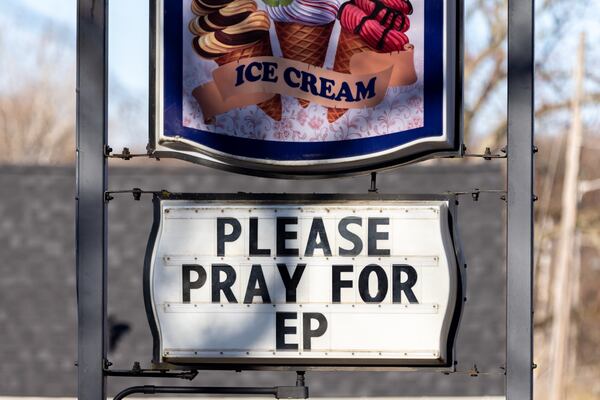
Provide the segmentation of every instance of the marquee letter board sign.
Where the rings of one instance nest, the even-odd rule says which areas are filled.
[[[454,361],[454,342],[464,296],[463,267],[455,235],[454,198],[440,197],[430,199],[324,195],[230,195],[171,195],[155,197],[155,219],[147,253],[144,283],[145,302],[154,340],[154,362],[235,369],[256,368],[395,368],[428,367],[450,368]]]
[[[392,0],[157,0],[153,3],[152,56],[153,60],[150,146],[159,156],[180,158],[236,171],[266,176],[332,176],[382,168],[438,156],[459,155],[461,146],[460,120],[461,102],[459,13],[456,1]]]

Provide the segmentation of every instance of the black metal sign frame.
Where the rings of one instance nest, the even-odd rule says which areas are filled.
[[[433,369],[445,372],[452,371],[456,361],[454,348],[466,292],[466,266],[459,239],[456,216],[459,199],[453,195],[431,195],[329,194],[212,194],[159,192],[153,195],[154,210],[153,214],[154,218],[145,257],[143,281],[146,312],[153,338],[153,362],[156,367],[173,369],[248,370],[364,370],[381,371]],[[448,203],[448,217],[447,224],[454,253],[449,266],[451,277],[457,283],[454,294],[455,302],[447,312],[444,325],[447,324],[446,349],[447,358],[443,360],[417,360],[401,362],[390,360],[386,362],[360,361],[338,360],[331,358],[324,359],[290,360],[285,359],[280,362],[267,362],[255,359],[242,363],[231,361],[215,363],[165,363],[160,352],[160,336],[151,298],[151,274],[153,254],[162,218],[161,209],[161,202],[165,200],[211,202],[217,202],[226,206],[241,202],[246,204],[267,205],[289,204],[325,206],[329,203],[369,201],[381,205],[388,203],[391,205],[400,201],[439,201]]]

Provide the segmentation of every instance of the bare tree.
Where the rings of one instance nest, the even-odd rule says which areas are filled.
[[[0,53],[4,71],[12,71],[3,74],[0,83],[0,164],[61,164],[74,162],[75,78],[73,65],[65,61],[65,57],[69,57],[68,51],[56,45],[51,32],[47,32],[41,42],[32,47],[33,52],[32,65],[28,67],[14,57]],[[6,44],[1,40],[4,36],[0,33],[0,52],[6,53]]]
[[[506,122],[507,34],[507,0],[466,0],[465,106],[465,136],[468,142],[479,142],[482,147],[488,146],[496,149],[505,144],[507,127]],[[572,34],[580,19],[589,9],[590,0],[584,0],[575,2],[568,0],[542,0],[537,3],[536,18],[538,22],[536,32],[536,116],[539,129],[546,130],[551,123],[553,127],[568,125],[570,101],[570,64],[565,62],[564,42]],[[600,90],[589,92],[583,100],[584,105],[594,105],[600,101]],[[594,76],[591,72],[586,79],[591,80]]]

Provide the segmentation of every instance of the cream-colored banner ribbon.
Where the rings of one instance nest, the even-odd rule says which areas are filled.
[[[414,51],[404,51],[396,53],[386,53],[364,52],[356,54],[350,60],[350,74],[341,73],[289,59],[271,56],[248,58],[224,65],[213,71],[213,81],[194,89],[193,95],[200,105],[206,120],[233,109],[261,103],[268,100],[277,94],[287,95],[308,100],[326,107],[353,109],[373,107],[382,101],[385,96],[388,87],[404,86],[415,83],[417,79],[414,63]]]

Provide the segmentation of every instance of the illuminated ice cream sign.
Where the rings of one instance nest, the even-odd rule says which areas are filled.
[[[444,48],[444,43],[455,41],[455,8],[442,2],[421,2],[413,4],[407,0],[237,0],[231,1],[183,0],[163,4],[164,14],[159,13],[157,40],[164,45],[162,56],[164,67],[159,73],[158,97],[165,100],[157,113],[156,134],[153,141],[156,150],[180,152],[171,155],[189,159],[195,155],[198,161],[213,159],[235,169],[262,174],[301,175],[323,175],[353,172],[407,162],[437,154],[456,154],[458,147],[454,109],[456,48]]]

